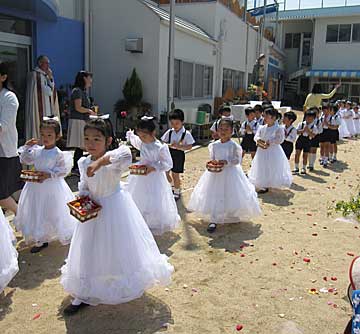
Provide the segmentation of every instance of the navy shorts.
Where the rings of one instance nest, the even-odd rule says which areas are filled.
[[[311,141],[309,137],[307,137],[300,135],[297,140],[296,143],[295,147],[297,151],[298,150],[302,151],[305,153],[309,153],[310,151],[311,145]]]

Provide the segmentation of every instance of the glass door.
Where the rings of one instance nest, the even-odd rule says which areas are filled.
[[[25,138],[25,110],[26,88],[26,82],[27,74],[30,68],[30,46],[6,42],[2,42],[0,39],[0,62],[8,62],[10,67],[9,75],[11,79],[11,83],[18,98],[20,104],[17,116],[17,127],[19,135],[19,142],[22,143]]]

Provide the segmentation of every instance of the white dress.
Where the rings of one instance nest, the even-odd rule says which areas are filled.
[[[131,143],[136,149],[140,150],[140,160],[139,164],[144,165],[149,165],[157,170],[145,176],[130,175],[128,179],[128,189],[133,199],[143,216],[150,229],[154,235],[160,235],[167,231],[171,231],[177,228],[181,219],[179,215],[170,184],[167,179],[165,172],[171,170],[173,165],[171,156],[167,145],[164,144],[157,140],[151,143],[145,144],[134,133],[129,131],[127,135]]]
[[[354,115],[353,110],[349,109],[346,109],[343,115],[345,123],[346,123],[347,129],[350,134],[350,136],[354,136],[356,133],[355,126],[353,118]]]
[[[360,112],[354,112],[354,117],[353,117],[355,129],[355,134],[358,135],[360,134]]]
[[[18,254],[13,244],[16,239],[15,238],[13,232],[4,215],[0,207],[0,294],[3,290],[17,273],[19,269],[18,266]]]
[[[270,127],[267,125],[260,126],[253,140],[258,141],[259,139],[270,142],[270,146],[266,149],[258,147],[249,173],[249,180],[258,188],[289,188],[292,183],[292,175],[289,163],[283,150],[280,144],[284,141],[284,132],[282,128],[276,124]]]
[[[345,109],[341,109],[339,112],[339,114],[341,118],[341,122],[339,128],[339,135],[340,139],[347,138],[351,137],[351,134],[348,128],[348,125],[344,117],[347,117],[348,111]]]
[[[121,175],[131,163],[132,159],[130,149],[125,146],[121,146],[117,149],[106,153],[110,158],[111,164],[98,170],[93,177],[87,177],[86,172],[87,168],[91,163],[91,157],[79,159],[80,178],[79,189],[81,195],[88,195],[103,207],[96,218],[84,223],[77,223],[66,263],[62,268],[61,284],[68,293],[82,301],[91,305],[124,303],[140,297],[145,291],[157,284],[165,285],[170,283],[173,268],[167,261],[166,255],[161,255],[153,237],[141,214],[128,191],[121,189],[120,182]]]
[[[219,140],[209,144],[210,160],[226,160],[228,163],[224,168],[222,172],[216,173],[205,171],[194,189],[188,204],[188,210],[210,217],[210,222],[219,224],[232,223],[236,223],[242,221],[249,221],[262,213],[259,204],[255,187],[249,182],[240,165],[242,154],[242,150],[240,146],[231,140],[223,143]]]
[[[27,243],[43,243],[58,240],[64,245],[70,243],[71,238],[75,227],[76,219],[71,216],[66,203],[74,199],[74,195],[64,179],[71,168],[71,155],[64,154],[59,148],[46,149],[42,146],[35,145],[33,146],[24,146],[19,149],[21,164],[34,165],[35,170],[50,173],[52,177],[41,183],[27,182],[24,187],[21,193],[18,206],[18,211],[14,221],[16,228],[21,231]]]

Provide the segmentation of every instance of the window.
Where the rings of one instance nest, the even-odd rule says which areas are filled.
[[[290,33],[286,33],[285,38],[285,49],[289,49],[292,48],[292,34]]]
[[[301,33],[286,33],[285,38],[285,49],[296,48],[300,48],[301,37]]]
[[[351,24],[347,24],[345,25],[340,25],[339,30],[339,34],[338,41],[341,42],[350,42],[351,32]]]
[[[174,93],[173,93],[176,98],[180,97],[180,62],[179,60],[175,60],[174,67]]]
[[[338,40],[338,31],[339,25],[328,25],[327,27],[326,42],[337,42]]]
[[[244,77],[244,72],[238,71],[233,70],[224,68],[223,73],[223,94],[225,94],[225,93],[228,88],[232,88],[233,89],[235,93],[242,87],[243,87]]]
[[[213,93],[213,67],[208,66],[204,65],[187,62],[176,59],[174,65],[174,97],[179,99],[184,98],[198,98],[211,97]]]
[[[29,21],[21,19],[4,15],[0,15],[0,31],[3,32],[7,33],[23,35],[27,36],[31,36],[32,32],[32,25],[31,21]]]
[[[353,24],[352,38],[352,42],[360,42],[360,24]]]
[[[193,63],[186,62],[182,62],[181,71],[180,81],[181,87],[181,97],[193,97]]]
[[[204,96],[212,96],[213,86],[213,68],[208,66],[205,66],[204,69]]]
[[[205,66],[196,64],[195,67],[195,97],[203,97],[204,93],[204,67]]]
[[[328,25],[327,28],[326,38],[326,42],[331,42],[335,43],[338,42],[350,42],[351,40],[351,35],[352,37],[352,41],[355,42],[360,41],[360,24],[342,24],[338,25]]]

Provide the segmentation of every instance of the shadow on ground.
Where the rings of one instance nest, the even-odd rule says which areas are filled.
[[[58,314],[65,322],[67,334],[108,334],[112,333],[123,334],[151,334],[166,328],[166,324],[173,323],[171,313],[169,306],[157,298],[149,294],[144,294],[142,297],[131,302],[118,305],[99,305],[94,307],[90,306],[82,310],[77,314],[71,317],[67,317],[63,316],[63,310],[70,302],[70,297],[64,299]]]
[[[19,272],[10,283],[9,286],[14,288],[18,287],[27,290],[35,288],[41,285],[45,280],[59,277],[61,273],[60,269],[63,265],[68,252],[68,246],[62,246],[60,243],[54,242],[49,244],[49,247],[36,254],[30,254],[30,248],[21,248],[22,244],[18,250],[19,254]]]

